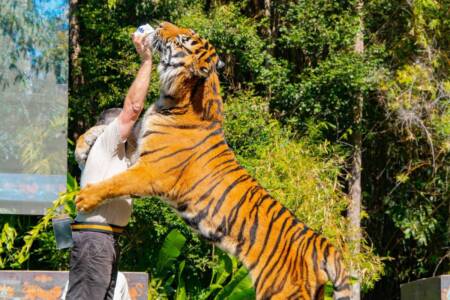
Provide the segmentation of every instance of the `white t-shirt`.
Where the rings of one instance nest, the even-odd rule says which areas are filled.
[[[127,169],[130,165],[130,161],[126,154],[125,141],[121,140],[118,118],[117,118],[107,126],[102,134],[97,139],[91,149],[88,156],[85,167],[81,175],[80,187],[84,187],[87,183],[96,183],[109,178]],[[91,211],[86,213],[79,211],[75,220],[79,222],[90,222],[105,223],[120,226],[126,226],[131,215],[132,209],[132,199],[128,197],[115,198],[107,200],[101,205]]]

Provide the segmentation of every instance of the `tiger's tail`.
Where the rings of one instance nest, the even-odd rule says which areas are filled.
[[[349,276],[347,271],[344,265],[342,260],[341,253],[334,249],[332,249],[330,255],[326,259],[326,264],[325,266],[329,279],[333,284],[334,291],[333,300],[351,300],[352,293]]]

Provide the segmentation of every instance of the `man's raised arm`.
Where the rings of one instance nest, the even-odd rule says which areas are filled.
[[[120,127],[120,135],[122,140],[127,139],[130,134],[135,123],[143,109],[151,77],[152,63],[152,54],[150,48],[144,44],[146,35],[137,36],[133,34],[132,40],[140,57],[142,62],[140,68],[136,77],[128,91],[124,103],[123,109],[118,118]]]

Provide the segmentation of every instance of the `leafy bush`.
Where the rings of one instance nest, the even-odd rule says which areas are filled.
[[[357,17],[354,7],[354,1],[333,1],[320,0],[316,1],[292,1],[280,8],[283,12],[283,21],[280,31],[279,46],[285,49],[297,49],[299,57],[295,60],[300,60],[307,66],[314,67],[322,60],[342,49],[348,48],[353,45],[357,27]]]
[[[382,274],[383,266],[381,260],[366,241],[362,241],[362,250],[360,255],[349,257],[353,246],[347,239],[351,230],[343,213],[348,205],[348,200],[341,187],[340,178],[345,157],[340,149],[325,142],[321,144],[312,144],[308,136],[297,138],[285,127],[281,127],[280,123],[270,118],[267,112],[267,106],[261,98],[255,97],[248,93],[242,93],[229,100],[225,106],[226,116],[225,128],[227,137],[230,136],[230,145],[235,148],[239,160],[274,197],[293,211],[296,216],[310,227],[328,238],[343,251],[348,263],[357,267],[362,275],[362,281],[366,288],[372,287]]]
[[[271,110],[276,111],[284,120],[288,121],[302,131],[306,131],[308,121],[313,120],[317,122],[326,122],[333,125],[329,130],[323,130],[328,134],[329,140],[335,140],[347,130],[353,128],[353,111],[358,95],[367,96],[376,89],[376,83],[379,78],[375,61],[368,62],[360,56],[352,53],[340,53],[323,60],[315,68],[306,68],[298,77],[297,81],[284,85],[271,100]]]

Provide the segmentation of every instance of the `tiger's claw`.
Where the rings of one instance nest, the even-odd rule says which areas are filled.
[[[102,199],[95,194],[92,188],[88,185],[79,192],[75,200],[76,207],[78,211],[83,212],[87,212],[92,210],[99,205]]]

